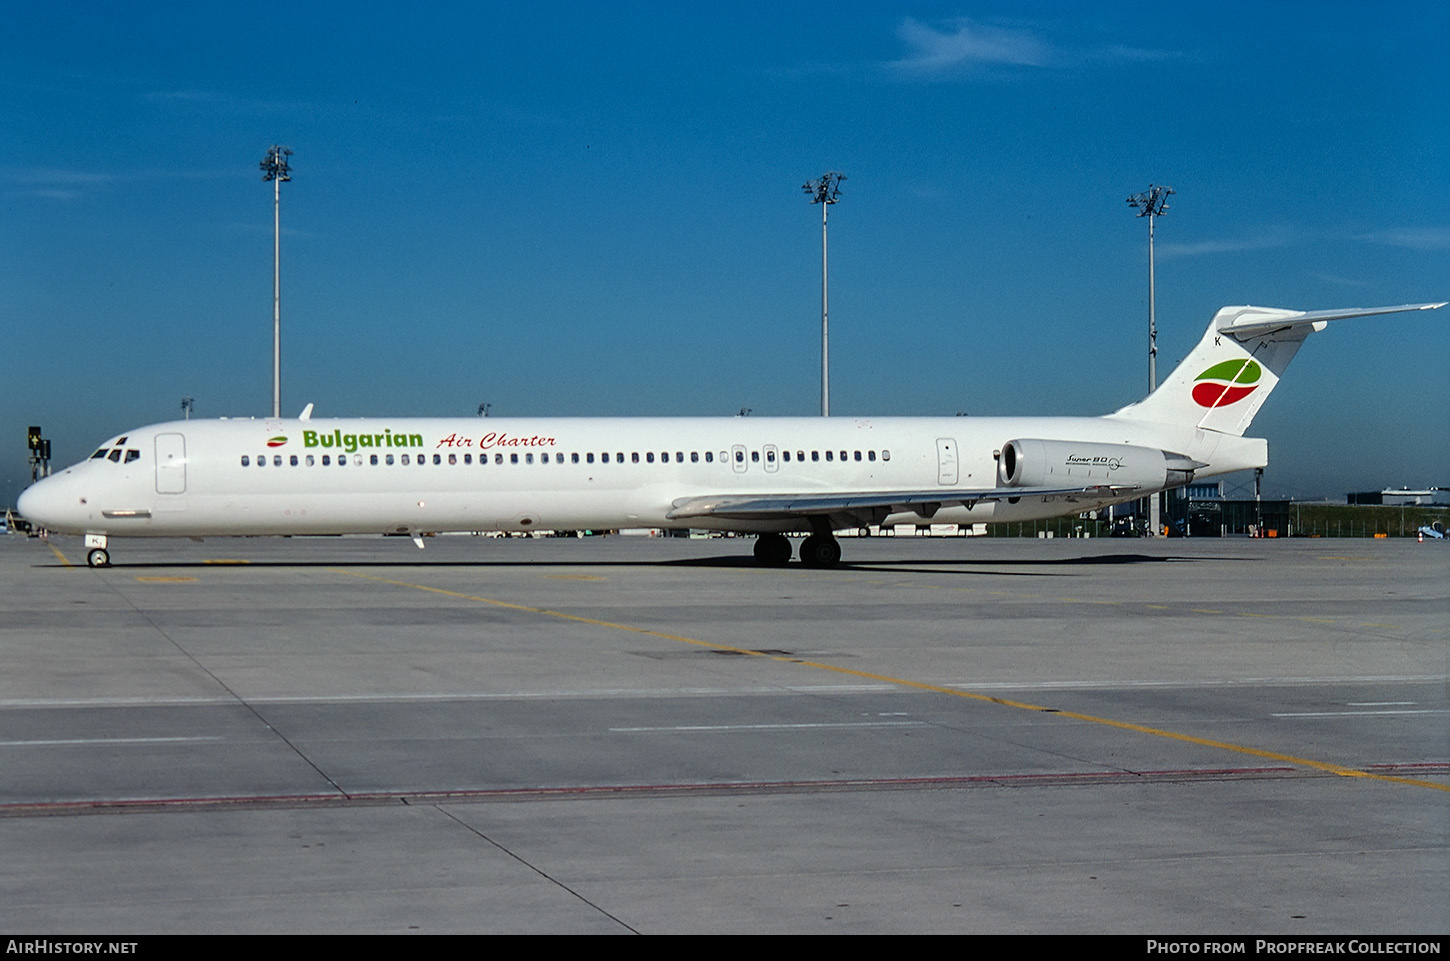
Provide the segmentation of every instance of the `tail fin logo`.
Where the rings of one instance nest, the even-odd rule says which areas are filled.
[[[1258,362],[1250,359],[1236,359],[1215,364],[1198,375],[1192,390],[1192,398],[1200,406],[1211,409],[1230,405],[1242,400],[1257,391],[1262,373],[1262,368]]]

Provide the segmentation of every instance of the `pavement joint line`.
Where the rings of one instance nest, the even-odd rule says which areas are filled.
[[[1332,763],[1176,732],[1135,723],[1054,708],[918,681],[785,656],[638,627],[425,585],[365,574],[340,568],[332,568],[333,573],[519,611],[712,649],[727,651],[910,688],[1061,717],[1133,732],[1309,768],[1344,777],[1391,782],[1432,789],[1450,793],[1450,785],[1416,779],[1377,774]]]
[[[100,801],[28,801],[0,804],[0,818],[138,813],[209,808],[324,807],[401,804],[408,805],[533,800],[608,798],[649,795],[704,795],[763,794],[932,788],[966,788],[1174,782],[1210,780],[1270,779],[1323,776],[1283,766],[1204,769],[1118,770],[1002,773],[960,776],[813,779],[768,781],[732,781],[521,787],[425,791],[360,790],[337,793],[171,797],[134,797]]]

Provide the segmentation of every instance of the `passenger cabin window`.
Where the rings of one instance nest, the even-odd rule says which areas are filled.
[[[250,466],[250,459],[249,455],[241,455],[241,466],[246,467]]]

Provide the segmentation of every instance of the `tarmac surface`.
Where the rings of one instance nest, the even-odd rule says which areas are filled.
[[[1173,540],[843,539],[844,565],[831,571],[755,568],[748,540],[434,538],[421,553],[407,539],[114,540],[112,569],[85,569],[79,539],[7,537],[0,551],[0,930],[27,934],[208,932],[1091,933],[1444,935],[1450,928],[1450,546],[1401,540]]]

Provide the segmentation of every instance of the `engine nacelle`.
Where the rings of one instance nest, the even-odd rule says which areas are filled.
[[[1133,489],[1158,490],[1180,486],[1191,481],[1195,470],[1207,466],[1183,455],[1156,449],[1121,444],[1089,443],[1056,440],[1016,439],[1004,445],[998,458],[998,479],[1002,487],[1039,487],[1108,486]]]

